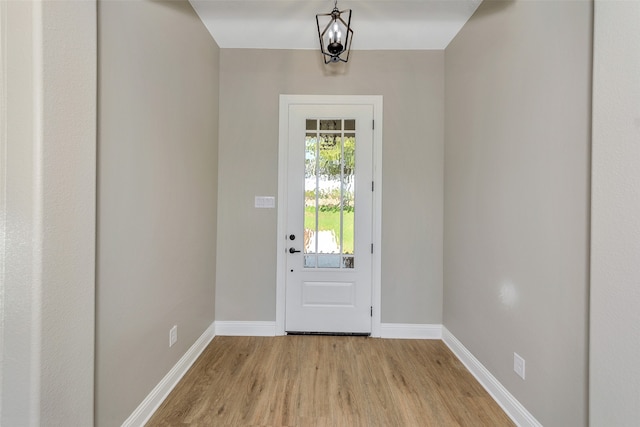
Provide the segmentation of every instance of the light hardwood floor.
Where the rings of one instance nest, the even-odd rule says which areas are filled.
[[[150,420],[147,426],[432,426],[514,426],[512,422],[446,346],[440,340],[389,340],[359,337],[311,336],[284,336],[280,337],[216,337],[209,345]]]

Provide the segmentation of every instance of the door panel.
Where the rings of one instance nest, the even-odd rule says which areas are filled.
[[[372,240],[372,222],[373,106],[367,105],[291,105],[289,111],[288,174],[287,191],[287,250],[285,330],[289,332],[308,332],[371,333],[371,277],[372,259],[370,247]]]
[[[302,305],[305,307],[355,307],[356,303],[355,298],[355,282],[310,282],[306,281],[302,283]]]

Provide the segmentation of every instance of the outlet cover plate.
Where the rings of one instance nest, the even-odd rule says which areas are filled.
[[[514,351],[514,370],[524,381],[525,377],[525,360],[520,356],[516,353]]]
[[[174,325],[170,330],[170,334],[169,347],[173,346],[177,341],[177,325]]]

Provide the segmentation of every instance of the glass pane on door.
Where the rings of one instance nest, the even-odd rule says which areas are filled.
[[[305,151],[304,245],[304,268],[354,268],[355,257],[354,250],[355,226],[354,220],[355,204],[355,119],[306,119]]]

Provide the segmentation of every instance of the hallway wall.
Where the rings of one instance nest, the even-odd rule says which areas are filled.
[[[594,427],[621,426],[635,426],[640,418],[640,364],[640,210],[640,171],[638,167],[640,156],[640,60],[640,2],[595,1],[594,57],[592,227],[590,324],[590,425]]]
[[[96,167],[96,3],[92,0],[79,2],[42,2],[20,1],[0,2],[0,176],[0,426],[91,426],[93,415],[95,227]]]
[[[555,2],[485,1],[446,50],[445,169],[444,324],[483,365],[545,426],[587,426],[587,366],[591,93],[592,6],[588,1]],[[522,380],[513,370],[514,351],[526,360],[526,380]]]
[[[120,426],[214,320],[217,188],[218,84],[219,49],[187,1],[101,1],[98,9],[99,87],[97,269],[96,386],[96,425],[100,427]],[[178,341],[172,348],[168,344],[169,329],[178,325]]]

